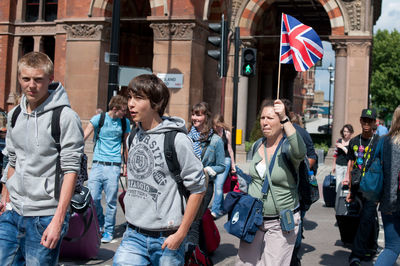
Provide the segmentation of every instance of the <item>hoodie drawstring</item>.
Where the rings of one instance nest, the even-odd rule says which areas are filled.
[[[34,116],[35,120],[34,118],[35,128],[35,135],[36,145],[39,146],[38,135],[38,127],[37,118],[38,120],[37,116],[37,112],[34,112]]]

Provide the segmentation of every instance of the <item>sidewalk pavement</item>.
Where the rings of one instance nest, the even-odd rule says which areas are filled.
[[[302,257],[302,264],[307,266],[320,265],[342,266],[348,264],[347,260],[351,251],[349,246],[344,245],[340,240],[339,230],[336,223],[334,208],[325,207],[323,199],[322,186],[324,177],[330,173],[331,165],[320,164],[318,170],[317,178],[320,191],[320,200],[313,204],[311,208],[306,215],[304,225],[305,230],[303,242],[300,253]],[[92,260],[78,261],[60,261],[60,265],[112,265],[112,259],[114,254],[120,243],[125,227],[125,219],[122,210],[118,204],[116,227],[114,239],[111,243],[101,245],[97,258]],[[215,265],[225,266],[234,265],[239,245],[239,239],[226,232],[223,226],[227,219],[225,215],[216,221],[221,237],[220,245],[213,255],[212,259]],[[381,224],[378,243],[380,247],[384,247],[384,242],[383,229]],[[237,165],[245,171],[248,172],[248,163],[241,163]],[[373,265],[373,262],[362,262],[362,265]],[[399,258],[396,265],[400,265],[400,260]]]

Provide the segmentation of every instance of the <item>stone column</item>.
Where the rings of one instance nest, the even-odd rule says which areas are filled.
[[[343,126],[346,122],[345,114],[348,107],[346,103],[346,98],[347,86],[346,88],[347,80],[347,47],[345,42],[333,42],[333,48],[335,51],[335,70],[334,101],[332,135],[332,148],[336,141],[340,136],[340,131]]]
[[[361,126],[359,120],[362,109],[367,108],[368,104],[369,73],[370,69],[370,57],[371,37],[351,37],[353,38],[347,41],[347,63],[346,67],[347,76],[346,97],[345,122],[353,125],[355,133],[357,134],[361,132]]]
[[[42,47],[42,43],[41,45],[42,40],[42,36],[33,36],[34,42],[34,51],[36,52],[40,52]]]
[[[13,105],[13,104],[15,100],[15,95],[20,95],[21,93],[18,82],[17,65],[21,52],[21,38],[20,36],[16,36],[14,37],[12,57],[11,70],[10,88],[8,97],[7,102],[8,105]]]
[[[66,32],[65,63],[65,68],[64,85],[67,91],[72,107],[80,116],[83,121],[89,118],[95,114],[96,108],[102,107],[105,111],[107,95],[107,80],[103,73],[107,73],[107,65],[104,61],[104,47],[106,43],[104,39],[108,37],[107,30],[102,29],[107,29],[105,21],[97,21],[90,20],[86,21],[67,22],[63,27]]]
[[[190,120],[190,110],[192,105],[202,101],[203,95],[205,52],[205,44],[208,33],[204,25],[195,20],[161,20],[157,17],[148,19],[153,21],[150,26],[154,32],[154,44],[153,71],[155,74],[162,73],[183,74],[183,87],[179,89],[170,89],[171,93],[170,103],[166,110],[169,115],[179,116],[188,121]]]

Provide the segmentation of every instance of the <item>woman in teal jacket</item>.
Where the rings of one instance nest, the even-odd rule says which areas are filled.
[[[203,163],[204,170],[209,176],[208,186],[201,207],[200,205],[199,213],[204,213],[210,202],[213,195],[214,187],[214,182],[216,175],[225,171],[225,164],[224,162],[225,158],[224,145],[222,139],[213,131],[211,114],[207,102],[202,102],[192,106],[191,127],[188,135],[191,140],[194,151],[197,156]],[[188,241],[195,245],[199,245],[199,229],[201,224],[201,220],[196,220],[192,225],[191,231],[189,232]]]

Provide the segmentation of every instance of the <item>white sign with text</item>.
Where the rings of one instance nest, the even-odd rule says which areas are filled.
[[[174,74],[164,73],[160,73],[156,75],[165,83],[168,88],[182,88],[183,86],[183,74]]]

